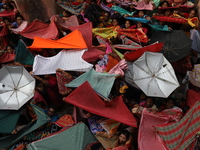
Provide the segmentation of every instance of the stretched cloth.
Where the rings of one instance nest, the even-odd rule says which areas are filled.
[[[150,0],[148,4],[147,4],[143,1],[145,0],[143,0],[139,2],[138,3],[136,7],[133,7],[137,10],[153,10],[153,6]]]
[[[126,17],[126,19],[131,20],[136,22],[147,23],[150,21],[144,18],[143,18],[139,17],[141,18],[137,17]]]
[[[113,10],[109,7],[102,3],[100,5],[103,10],[110,12],[110,16],[112,16],[114,14],[114,10]]]
[[[64,85],[72,81],[72,79],[67,77],[68,76],[66,76],[61,72],[56,71],[57,84],[58,84],[59,93],[69,93],[67,92],[71,89],[67,87]]]
[[[52,149],[67,150],[84,150],[85,147],[89,144],[96,141],[95,137],[92,134],[89,130],[87,126],[83,123],[80,123],[76,125],[69,128],[65,128],[54,134],[53,135],[40,140],[32,143],[28,145],[28,150],[47,150]]]
[[[64,101],[68,103],[70,103],[85,110],[103,117],[109,118],[120,122],[126,124],[130,126],[137,127],[137,123],[134,117],[127,107],[124,103],[122,97],[120,96],[114,99],[108,103],[105,103],[96,93],[92,88],[89,83],[87,81],[81,85],[76,89],[68,96],[64,98]]]
[[[17,28],[12,28],[11,31],[12,31],[16,34],[20,34],[18,33],[20,32],[24,29],[25,29],[28,24],[28,22],[27,21],[23,21],[19,27]]]
[[[107,73],[112,74],[114,74],[124,76],[124,71],[122,70],[127,70],[128,69],[127,64],[127,63],[124,59],[122,60],[116,65]]]
[[[39,21],[34,21],[28,25],[25,29],[20,32],[21,35],[25,37],[31,39],[35,39],[33,38],[38,37],[46,39],[57,39],[59,32],[56,25],[54,21],[51,21],[51,23],[49,25],[41,22]]]
[[[21,40],[19,40],[17,47],[15,50],[16,50],[16,54],[15,61],[20,63],[24,65],[33,65],[34,57],[32,53],[25,47],[27,47],[23,41]]]
[[[191,107],[198,101],[200,101],[200,93],[189,89],[187,91],[187,98],[186,105],[190,107]]]
[[[161,43],[156,43],[146,46],[142,48],[140,48],[135,51],[128,53],[124,55],[125,60],[130,61],[134,61],[138,59],[138,58],[142,56],[145,51],[156,52],[160,52],[160,50],[161,50],[164,43],[163,42]]]
[[[115,4],[116,3],[120,6],[128,6],[129,8],[130,5],[137,6],[137,3],[139,2],[135,1],[135,2],[124,0],[115,0]]]
[[[83,25],[70,27],[68,28],[72,31],[73,31],[78,29],[81,33],[88,47],[88,51],[87,51],[84,53],[82,58],[86,61],[89,62],[94,61],[98,59],[100,55],[104,55],[106,53],[99,50],[95,47],[92,47],[92,24],[93,23],[89,22],[84,24]]]
[[[121,28],[118,26],[117,27],[113,27],[103,28],[93,28],[92,30],[93,34],[98,35],[104,38],[109,39],[113,37],[116,38],[118,34],[117,29]]]
[[[113,134],[113,136],[109,138],[104,136],[96,135],[95,136],[97,140],[101,143],[103,147],[107,150],[108,148],[115,147],[119,137],[116,133],[114,136]]]
[[[112,6],[111,9],[118,12],[121,16],[125,16],[123,15],[127,14],[131,16],[136,12],[130,12],[118,6]]]
[[[0,133],[12,133],[12,132],[15,128],[19,118],[21,111],[21,109],[17,110],[1,110],[0,113],[0,124],[1,128],[0,129]]]
[[[138,148],[141,150],[156,150],[154,149],[161,150],[169,150],[163,143],[159,136],[158,136],[156,132],[153,128],[153,125],[158,125],[163,124],[165,125],[168,121],[169,120],[168,116],[157,116],[151,113],[145,108],[142,112],[142,115],[139,128],[138,139]],[[154,144],[149,144],[152,143]]]
[[[157,32],[160,31],[171,31],[169,30],[167,25],[160,25],[152,24],[148,24],[153,30]]]
[[[192,44],[191,48],[199,53],[200,53],[200,32],[198,30],[192,29],[194,30],[190,30],[191,35],[190,36],[191,41],[192,39]]]
[[[64,49],[64,48],[67,49],[83,49],[87,48],[87,46],[84,40],[80,31],[76,30],[74,31],[62,38],[57,40],[51,40],[38,37],[34,37],[34,40],[31,46],[27,47],[33,49],[38,49],[38,51],[41,51],[41,48],[50,48],[61,49],[59,48]]]
[[[153,18],[154,18],[161,21],[167,22],[171,22],[181,24],[187,23],[187,20],[186,20],[182,18],[171,17],[165,16],[153,16]]]
[[[15,11],[17,10],[15,9],[10,11],[5,10],[1,12],[0,13],[0,17],[7,17],[12,21],[14,21],[16,13]]]
[[[200,131],[200,125],[199,127],[200,121],[200,112],[199,114],[200,106],[200,102],[198,102],[191,108],[190,108],[184,116],[179,122],[166,125],[157,125],[155,126],[156,130],[159,135],[163,140],[167,147],[171,150],[183,150],[187,149],[190,144],[195,140],[196,133]]]
[[[199,20],[197,19],[199,18],[195,17],[188,19],[181,16],[177,14],[174,14],[175,17],[183,18],[183,19],[187,20],[187,22],[191,27],[195,27],[196,25],[192,22],[197,21]]]
[[[0,30],[0,36],[6,36],[7,35],[9,31],[7,25],[5,23],[0,26],[1,30],[0,28],[1,32]]]
[[[66,115],[63,116],[54,123],[61,127],[65,127],[71,124],[74,124],[75,123],[71,115],[66,114]]]
[[[118,29],[117,31],[120,35],[124,35],[128,37],[129,37],[135,41],[141,43],[139,42],[147,43],[148,42],[148,38],[144,32],[139,29]]]
[[[31,104],[31,106],[36,114],[37,116],[37,120],[32,121],[16,133],[16,134],[5,136],[1,138],[0,139],[0,148],[3,149],[7,149],[9,148],[21,139],[26,135],[38,128],[45,124],[50,119],[41,108],[40,108],[35,105]]]
[[[63,20],[59,15],[53,15],[50,19],[51,21],[55,21],[58,25],[64,28],[67,28],[73,26],[78,26],[79,24],[78,20],[76,15],[74,15],[70,16],[67,20]]]
[[[6,63],[14,60],[16,55],[14,54],[5,53],[1,56],[0,57],[0,63]]]
[[[79,15],[80,12],[84,9],[85,9],[87,3],[83,3],[79,5],[74,5],[71,3],[72,4],[68,3],[66,6],[62,1],[58,0],[60,1],[57,1],[57,4],[64,9],[72,13],[72,14]]]
[[[119,60],[118,60],[112,56],[110,55],[108,55],[108,62],[106,66],[106,70],[104,71],[108,72],[116,65],[119,63]]]
[[[112,87],[114,83],[116,74],[101,73],[97,72],[93,69],[91,69],[91,70],[83,74],[72,81],[69,83],[65,85],[68,87],[78,87],[82,84],[87,81],[89,82],[91,86],[97,93],[106,98],[108,98],[109,95]]]
[[[93,65],[87,62],[82,59],[82,56],[85,51],[86,50],[76,51],[67,51],[63,50],[56,55],[52,57],[44,57],[40,55],[36,55],[34,59],[33,70],[33,74],[35,75],[54,74],[56,73],[57,68],[59,68],[63,70],[74,71],[86,71],[90,70],[93,66]]]

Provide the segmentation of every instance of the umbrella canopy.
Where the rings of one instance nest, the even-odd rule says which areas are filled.
[[[1,76],[0,77],[0,109],[8,109],[17,110],[26,103],[29,99],[33,97],[34,93],[35,84],[35,80],[26,70],[23,66],[3,66],[0,71]]]
[[[182,30],[173,30],[170,32],[155,32],[152,36],[150,42],[151,43],[155,43],[153,42],[159,41],[159,43],[164,42],[164,45],[161,51],[160,52],[166,57],[168,61],[173,62],[174,62],[183,58],[189,54],[190,52],[192,41]]]
[[[132,68],[134,73],[133,76],[133,80],[137,85],[147,96],[162,97],[168,97],[179,85],[175,74],[173,69],[171,65],[161,53],[147,52],[145,52],[141,57],[132,64]]]

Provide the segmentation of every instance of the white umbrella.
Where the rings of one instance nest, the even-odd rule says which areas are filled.
[[[0,70],[0,109],[8,109],[17,110],[26,103],[29,99],[33,97],[34,93],[35,84],[35,80],[26,70],[23,66],[3,66]]]
[[[132,64],[133,76],[133,80],[136,84],[147,96],[160,97],[168,97],[179,85],[179,84],[174,71],[171,65],[163,55],[162,53],[146,52],[143,55]]]

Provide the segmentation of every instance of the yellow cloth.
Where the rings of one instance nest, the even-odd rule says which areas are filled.
[[[93,28],[92,30],[93,34],[98,35],[104,38],[109,39],[113,37],[116,38],[118,34],[118,33],[119,32],[115,31],[121,27],[117,26],[115,27],[101,28]]]
[[[174,14],[173,16],[181,18],[186,19],[188,23],[191,27],[195,27],[195,25],[192,21],[192,19],[197,18],[195,19],[199,20],[198,19],[197,17],[194,17],[190,19],[187,19],[177,14]]]

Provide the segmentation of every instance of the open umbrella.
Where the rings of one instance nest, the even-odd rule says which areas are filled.
[[[164,45],[161,51],[160,52],[165,56],[168,61],[173,62],[174,62],[183,58],[189,54],[190,52],[192,41],[182,30],[173,30],[170,32],[155,32],[152,36],[150,42],[151,43],[155,43],[153,42],[159,41],[159,43],[164,42]]]
[[[29,99],[33,97],[34,93],[35,84],[35,80],[26,70],[23,66],[3,66],[0,70],[0,109],[8,109],[17,110],[26,103]]]
[[[142,56],[133,63],[127,67],[132,67],[133,73],[133,80],[136,84],[147,96],[162,97],[168,97],[179,85],[175,74],[173,69],[171,65],[161,53],[147,52],[145,52]]]

